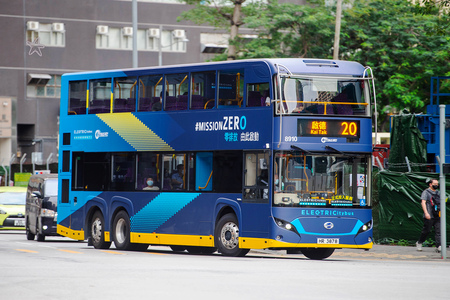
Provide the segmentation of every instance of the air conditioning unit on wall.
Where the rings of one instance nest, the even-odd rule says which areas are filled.
[[[27,24],[27,30],[36,31],[40,30],[39,29],[39,22],[32,21],[28,21]]]
[[[52,31],[57,32],[64,32],[65,26],[64,28],[64,23],[53,23],[52,26]]]
[[[185,38],[185,30],[181,30],[177,29],[179,30],[173,30],[173,34],[174,38],[176,38],[180,39]]]
[[[109,31],[109,27],[107,26],[102,25],[98,25],[97,28],[97,34],[103,35],[107,35]]]
[[[133,34],[133,28],[131,27],[123,27],[122,31],[124,36],[132,36]]]
[[[159,38],[160,36],[160,30],[157,28],[149,28],[147,32],[149,37]]]

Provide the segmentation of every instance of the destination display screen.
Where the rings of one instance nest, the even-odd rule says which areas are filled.
[[[324,137],[336,137],[359,138],[360,136],[360,120],[345,121],[347,120],[334,120],[312,119],[297,119],[297,135],[305,137],[317,136]]]

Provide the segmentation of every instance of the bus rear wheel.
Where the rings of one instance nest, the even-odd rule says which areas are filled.
[[[229,213],[221,217],[219,221],[216,226],[215,233],[215,244],[219,252],[226,256],[234,256],[232,257],[245,256],[249,251],[249,249],[239,249],[239,228],[237,219],[234,214]]]
[[[132,246],[130,242],[130,220],[128,214],[123,210],[118,212],[113,221],[112,234],[113,240],[115,245],[118,250],[132,250]]]
[[[321,260],[325,259],[329,257],[333,254],[335,249],[331,248],[302,248],[301,251],[303,255],[310,259],[317,260]]]
[[[94,248],[99,249],[107,249],[111,246],[111,242],[105,242],[104,233],[104,227],[105,223],[102,213],[98,211],[94,213],[91,223],[90,228],[90,237],[91,237]]]

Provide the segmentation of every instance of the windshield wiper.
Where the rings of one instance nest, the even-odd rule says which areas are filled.
[[[326,144],[325,149],[330,150],[337,153],[341,154],[345,154],[341,151],[337,150],[337,149],[327,145]]]
[[[307,154],[312,154],[310,151],[303,149],[294,145],[289,146],[292,147],[290,148]]]

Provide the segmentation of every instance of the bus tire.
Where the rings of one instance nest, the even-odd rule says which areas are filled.
[[[101,212],[97,211],[98,212],[95,212],[92,218],[90,225],[90,236],[92,241],[92,245],[93,245],[95,249],[109,249],[111,242],[105,242],[104,233],[105,223],[104,218]]]
[[[303,255],[310,259],[317,260],[321,260],[325,259],[329,257],[333,254],[335,249],[331,248],[302,248],[301,251]]]
[[[177,252],[184,252],[186,249],[187,248],[183,246],[171,245],[172,246],[168,246],[170,247],[172,251]]]
[[[221,217],[216,226],[215,233],[215,245],[220,253],[226,256],[231,256],[235,257],[244,256],[249,252],[249,249],[239,249],[239,226],[238,221],[235,215],[230,213]]]
[[[128,215],[125,211],[121,210],[116,215],[113,222],[112,235],[115,246],[118,250],[132,250],[132,245],[130,242],[130,219]]]

